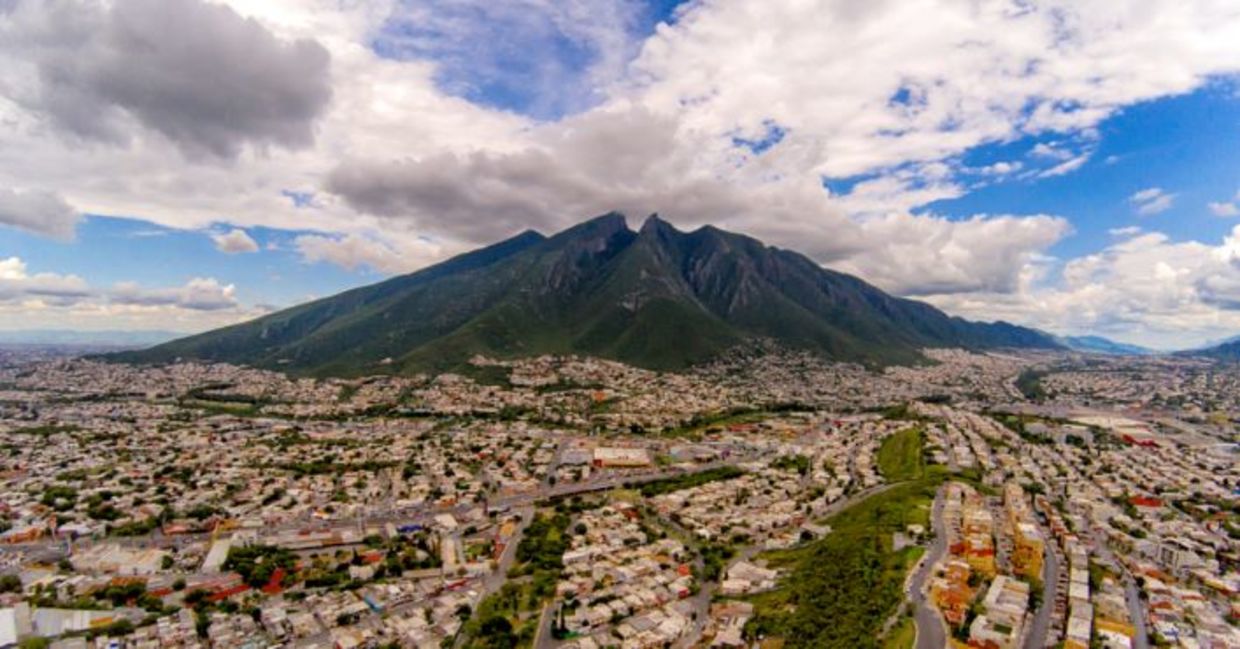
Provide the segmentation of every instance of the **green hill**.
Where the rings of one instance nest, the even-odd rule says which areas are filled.
[[[532,231],[413,273],[281,311],[249,322],[174,341],[146,350],[112,355],[114,360],[147,363],[189,359],[224,361],[314,375],[345,375],[451,369],[476,354],[516,357],[549,353],[574,353],[611,358],[648,368],[673,369],[703,361],[750,339],[770,339],[788,347],[814,351],[827,357],[878,365],[918,361],[923,347],[1059,347],[1048,334],[1004,323],[976,323],[949,316],[924,303],[892,297],[857,278],[827,270],[803,256],[709,226],[685,233],[652,215],[636,233],[628,228],[623,216],[614,213],[592,219],[548,238]]]

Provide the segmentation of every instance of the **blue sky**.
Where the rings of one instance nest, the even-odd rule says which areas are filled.
[[[438,63],[434,79],[441,90],[481,105],[523,114],[542,120],[555,120],[601,103],[604,95],[589,81],[597,66],[622,65],[634,56],[641,42],[660,23],[673,23],[680,0],[654,0],[650,2],[586,3],[549,3],[547,11],[534,11],[528,3],[471,2],[425,4],[406,0],[383,23],[370,44],[380,57],[401,61],[432,60]],[[603,14],[609,23],[602,29],[616,31],[628,45],[619,52],[606,51],[607,43],[591,38],[599,27],[583,17],[593,13]]]
[[[652,211],[687,229],[710,222],[803,252],[821,263],[971,319],[1004,319],[1065,334],[1096,334],[1164,348],[1187,347],[1240,331],[1240,13],[1207,1],[1083,0],[1070,6],[1033,0],[1007,12],[956,2],[905,3],[619,0],[420,1],[370,0],[328,6],[311,0],[266,3],[220,0],[146,4],[18,1],[0,11],[0,86],[0,328],[206,329],[422,267],[529,228],[552,232],[595,214],[620,209],[636,221]],[[141,32],[145,49],[133,50],[117,31]],[[181,83],[212,74],[214,84]]]
[[[253,254],[229,254],[218,251],[209,233],[229,229],[225,226],[217,226],[210,230],[185,230],[168,228],[140,220],[90,215],[78,225],[75,241],[60,241],[8,229],[0,229],[0,258],[16,256],[26,261],[31,272],[54,272],[89,277],[93,283],[106,286],[132,281],[147,289],[184,284],[196,277],[214,277],[222,283],[238,286],[237,296],[243,303],[285,307],[316,297],[323,297],[360,284],[379,280],[385,276],[367,267],[348,270],[332,264],[307,262],[294,248],[294,238],[311,232],[253,228],[247,231],[263,250]]]
[[[1133,105],[1098,126],[1098,141],[1070,148],[1075,152],[1087,147],[1094,152],[1077,172],[1054,177],[1000,182],[972,191],[963,197],[929,203],[923,209],[953,216],[964,216],[979,213],[1039,212],[1070,216],[1075,233],[1050,249],[1052,254],[1068,258],[1098,251],[1110,241],[1110,230],[1134,226],[1162,231],[1175,240],[1218,241],[1234,227],[1236,221],[1211,215],[1206,204],[1234,197],[1240,185],[1240,89],[1232,82],[1220,81],[1192,93]],[[963,155],[965,165],[977,167],[1007,160],[1030,161],[1030,152],[1038,143],[1053,144],[1064,141],[1062,137],[1051,135],[980,147]],[[1169,209],[1156,215],[1138,216],[1128,200],[1134,193],[1156,186],[1177,196]],[[1040,161],[1043,167],[1054,161]]]

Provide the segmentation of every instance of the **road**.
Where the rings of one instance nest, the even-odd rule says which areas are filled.
[[[1043,588],[1042,603],[1035,613],[1028,627],[1024,644],[1024,649],[1042,649],[1047,646],[1047,639],[1051,622],[1051,617],[1056,605],[1057,588],[1061,569],[1056,549],[1048,546],[1044,554]]]
[[[1143,608],[1135,581],[1127,570],[1117,559],[1107,544],[1101,528],[1095,527],[1091,531],[1091,537],[1095,552],[1103,561],[1111,566],[1122,575],[1121,579],[1125,590],[1125,598],[1129,613],[1130,621],[1135,629],[1135,633],[1133,645],[1134,649],[1145,649],[1150,646]]]
[[[680,469],[660,470],[604,477],[600,479],[541,488],[536,491],[499,497],[488,502],[491,508],[506,508],[517,509],[531,506],[542,500],[610,490],[629,484],[637,485],[672,477],[702,472],[747,461],[749,457],[738,457],[725,461],[720,461],[696,466],[689,470]],[[348,520],[326,521],[297,521],[262,528],[263,536],[268,537],[308,530],[325,531],[347,527],[381,527],[386,524],[429,523],[436,515],[448,513],[460,517],[479,507],[477,503],[464,503],[445,507],[420,507],[380,509],[366,516]],[[212,535],[208,532],[164,536],[157,531],[153,534],[134,537],[110,537],[102,541],[132,548],[157,548],[178,547],[191,542],[209,540]],[[31,543],[0,545],[0,552],[23,552],[28,556],[36,552],[54,561],[64,555],[64,540],[45,539]],[[75,545],[86,546],[93,542],[88,539],[80,539]]]
[[[943,489],[941,486],[931,510],[931,519],[934,538],[923,557],[921,562],[908,584],[908,596],[914,607],[914,615],[916,626],[916,649],[941,649],[947,646],[947,632],[946,625],[937,609],[927,596],[927,582],[937,564],[946,553],[948,535],[942,513],[943,501]]]

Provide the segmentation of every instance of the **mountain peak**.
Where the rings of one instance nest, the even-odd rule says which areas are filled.
[[[656,213],[651,213],[645,220],[640,228],[640,232],[645,232],[649,230],[653,230],[668,229],[675,230],[675,227],[663,219]]]
[[[619,212],[613,211],[595,217],[584,222],[570,229],[571,230],[584,229],[609,233],[614,233],[619,231],[628,230],[627,216]]]
[[[712,227],[685,234],[654,214],[645,220],[638,234],[629,229],[624,215],[610,211],[545,239],[529,233],[410,274],[265,316],[257,320],[113,358],[141,362],[159,362],[179,358],[240,362],[287,371],[320,375],[452,369],[476,353],[499,357],[517,357],[550,353],[575,353],[614,359],[653,369],[675,369],[708,359],[746,341],[767,340],[833,358],[877,365],[920,361],[923,347],[993,348],[998,347],[1060,348],[1047,334],[1010,325],[973,323],[949,316],[927,304],[892,297],[854,277],[829,271],[803,257],[790,253],[773,254],[761,241]]]

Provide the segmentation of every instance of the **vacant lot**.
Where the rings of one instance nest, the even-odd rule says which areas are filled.
[[[877,459],[880,472],[888,482],[897,482],[918,479],[924,476],[923,441],[923,434],[920,428],[911,428],[896,433],[884,440],[879,449]]]

